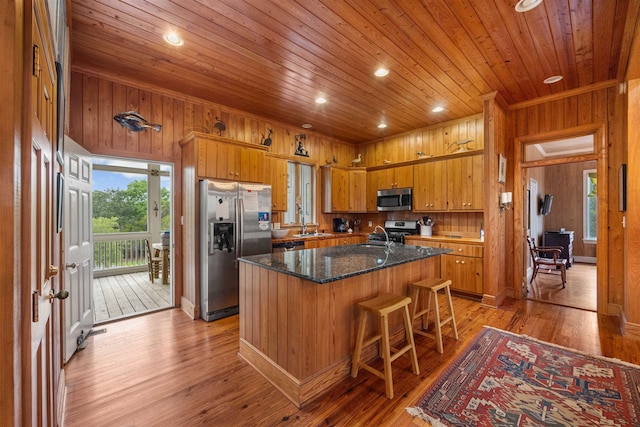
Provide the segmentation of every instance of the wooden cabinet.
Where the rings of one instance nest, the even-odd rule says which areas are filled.
[[[478,244],[466,243],[439,242],[435,240],[413,237],[406,238],[406,244],[436,247],[451,249],[452,252],[440,256],[440,277],[446,278],[452,281],[451,289],[466,294],[474,296],[481,296],[483,293],[483,246]]]
[[[413,187],[414,181],[413,170],[413,166],[400,166],[384,169],[377,170],[378,175],[377,180],[377,190],[383,189],[400,188]]]
[[[482,295],[483,291],[483,247],[479,245],[475,245],[458,243],[440,243],[440,248],[448,248],[454,251],[441,257],[441,276],[452,281],[451,289],[466,293],[477,295]]]
[[[367,184],[366,175],[366,169],[362,168],[344,168],[332,166],[324,166],[322,169],[322,187],[323,195],[322,212],[327,213],[354,212],[366,212],[366,188]]]
[[[446,161],[436,161],[414,165],[413,210],[420,212],[427,211],[443,211],[447,209],[447,202],[448,198],[447,191]]]
[[[448,210],[460,211],[463,210],[472,210],[479,211],[483,210],[483,155],[475,155],[450,159],[446,161],[447,179],[447,192]]]
[[[367,172],[366,197],[366,208],[367,212],[376,212],[377,198],[377,191],[383,189],[414,187],[414,171],[413,166],[399,166],[375,170]]]
[[[270,184],[272,188],[272,211],[281,211],[283,212],[287,210],[287,197],[288,175],[288,163],[287,159],[267,156],[265,158],[265,183]]]
[[[337,246],[354,244],[363,243],[367,241],[367,237],[360,235],[349,234],[345,235],[331,238],[319,239],[310,239],[305,241],[305,249],[315,248],[319,248]]]
[[[349,170],[349,212],[357,213],[366,212],[367,208],[366,190],[367,186],[367,174],[366,170]]]
[[[212,135],[193,132],[179,142],[183,150],[195,150],[196,168],[196,175],[200,178],[221,179],[233,181],[264,183],[265,179],[265,159],[266,147],[255,144],[250,144],[229,140]]]

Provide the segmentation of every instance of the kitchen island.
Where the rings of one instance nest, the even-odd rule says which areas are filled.
[[[350,375],[351,357],[355,344],[358,303],[384,293],[408,295],[408,284],[439,274],[439,255],[447,253],[448,249],[397,244],[388,251],[384,245],[360,244],[249,256],[240,259],[240,355],[300,408]],[[390,323],[396,339],[402,339],[400,313],[390,315]],[[373,344],[362,353],[365,358],[375,358],[377,347]]]

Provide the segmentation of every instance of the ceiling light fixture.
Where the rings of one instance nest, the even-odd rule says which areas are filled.
[[[302,128],[308,129],[313,127],[312,126],[312,125],[308,123],[304,123],[303,125],[302,123]]]
[[[543,82],[543,83],[548,84],[550,84],[558,82],[562,80],[564,76],[558,75],[554,76],[553,76],[546,78]]]
[[[518,12],[525,12],[529,11],[533,9],[542,3],[543,0],[519,0],[517,4],[515,6],[515,10]]]
[[[315,102],[318,104],[324,104],[328,101],[326,99],[322,97],[319,97],[315,99]]]
[[[387,127],[387,124],[383,122],[379,124],[378,123],[378,128],[381,129],[383,129]]]
[[[433,110],[431,111],[436,113],[444,111],[444,108],[442,106],[438,106],[431,109]]]
[[[181,46],[184,44],[184,40],[179,37],[175,32],[170,32],[163,35],[163,37],[164,41],[174,46]]]
[[[388,75],[389,74],[389,70],[385,68],[381,67],[382,68],[377,69],[374,74],[379,77],[383,77]]]

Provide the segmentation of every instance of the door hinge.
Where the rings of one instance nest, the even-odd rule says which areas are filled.
[[[40,294],[41,296],[40,290],[36,290],[32,292],[32,322],[35,323],[39,322],[39,304]]]

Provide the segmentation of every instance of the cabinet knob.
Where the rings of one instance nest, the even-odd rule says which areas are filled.
[[[464,259],[462,262],[461,260],[461,264],[465,264],[465,263]]]
[[[461,262],[458,260],[455,261],[457,265],[458,264]]]
[[[463,248],[459,248],[458,251],[461,252],[463,251]]]

